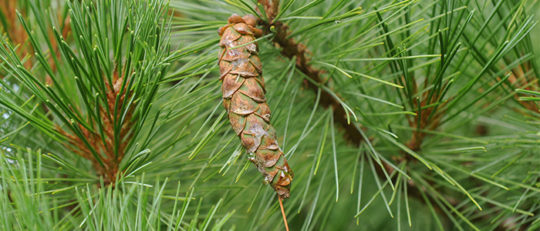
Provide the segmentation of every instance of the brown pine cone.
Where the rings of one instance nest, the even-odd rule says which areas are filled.
[[[250,155],[249,159],[253,162],[264,176],[265,181],[270,184],[281,198],[289,197],[290,186],[293,176],[293,172],[289,167],[282,151],[278,145],[275,130],[270,123],[270,109],[266,102],[264,82],[262,74],[262,65],[259,57],[257,44],[253,41],[263,33],[256,26],[257,18],[251,14],[241,17],[233,14],[229,19],[227,25],[219,29],[221,51],[219,57],[219,62],[222,84],[223,102],[233,129],[240,138],[243,145]]]

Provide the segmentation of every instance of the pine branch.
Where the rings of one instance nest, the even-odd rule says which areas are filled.
[[[9,73],[23,86],[29,88],[29,95],[36,95],[39,104],[43,105],[43,112],[38,111],[38,116],[33,115],[33,109],[19,106],[13,98],[1,98],[0,102],[20,115],[29,119],[31,123],[62,143],[71,152],[89,160],[98,174],[103,177],[106,185],[115,183],[117,176],[126,169],[120,165],[128,163],[124,159],[128,153],[133,151],[133,146],[147,118],[160,83],[168,64],[164,61],[168,52],[167,38],[159,36],[168,35],[161,15],[165,13],[165,4],[158,2],[118,2],[104,0],[96,2],[68,2],[70,16],[58,22],[42,13],[40,7],[52,7],[40,2],[30,2],[30,10],[39,23],[29,23],[19,14],[20,23],[26,32],[30,47],[36,51],[31,60],[38,66],[34,72],[28,67],[23,66],[21,58],[14,50],[13,44],[5,40],[0,48],[1,57]],[[151,12],[143,8],[153,6]],[[98,32],[110,39],[97,36]],[[95,18],[98,14],[102,15],[99,19]],[[55,18],[58,13],[51,13]],[[43,47],[49,48],[45,53]],[[67,42],[74,42],[73,46]]]
[[[89,11],[69,12],[69,23],[56,18],[56,9],[49,10],[47,1],[31,0],[38,10],[21,12],[31,33],[27,42],[37,49],[21,58],[16,44],[2,43],[0,50],[0,67],[5,73],[0,94],[0,192],[1,220],[0,229],[27,228],[24,224],[38,224],[47,229],[207,229],[247,229],[279,230],[283,228],[274,190],[261,184],[260,177],[250,165],[222,109],[217,60],[219,46],[216,31],[232,13],[257,14],[266,35],[253,41],[262,48],[257,54],[264,63],[268,99],[275,117],[270,120],[279,131],[282,147],[297,175],[284,210],[292,230],[330,229],[334,230],[367,229],[436,229],[485,230],[539,228],[539,198],[537,113],[533,110],[539,95],[533,41],[528,35],[534,23],[526,0],[434,1],[413,1],[271,0],[252,8],[254,0],[201,1],[195,0],[170,1],[177,12],[164,11],[162,16],[171,17],[171,36],[159,20],[141,24],[155,8],[144,5],[161,1],[84,1],[100,5]],[[115,169],[116,153],[123,156],[117,174],[123,174],[114,187],[98,187],[101,164],[93,154],[94,149],[107,168]],[[144,13],[114,13],[118,19],[129,18],[127,30],[122,20],[111,23],[103,21],[120,3],[140,2]],[[139,32],[171,40],[171,48],[156,49],[162,40],[130,39]],[[348,126],[359,134],[355,139],[346,138]],[[71,31],[65,37],[61,24],[68,24]],[[360,120],[348,124],[351,113]],[[124,92],[115,88],[115,84],[126,85]],[[344,127],[343,138],[334,132]],[[28,155],[18,156],[20,150],[29,150]],[[32,68],[24,68],[24,62],[32,62]],[[132,62],[122,62],[130,57],[138,57]],[[31,152],[27,147],[45,152]]]
[[[290,59],[295,59],[297,68],[309,78],[313,81],[306,82],[310,89],[317,93],[322,85],[328,88],[328,81],[330,80],[325,81],[323,76],[324,72],[315,68],[310,65],[309,51],[305,45],[296,42],[293,38],[288,38],[291,33],[289,28],[285,23],[278,21],[273,21],[279,10],[278,1],[262,0],[258,2],[263,5],[268,19],[259,21],[263,24],[265,34],[275,33],[273,41],[277,48],[281,49],[281,54]],[[321,92],[321,99],[319,103],[326,108],[331,108],[333,112],[335,120],[344,130],[344,138],[354,145],[358,146],[362,143],[363,138],[357,127],[347,119],[347,113],[336,97],[340,97],[338,94],[332,95],[326,89]],[[413,138],[406,144],[414,151],[418,151],[425,135],[425,132],[414,132]],[[420,192],[419,187],[414,185],[414,183],[410,183],[409,196],[421,202],[428,203],[422,196],[426,192]],[[380,179],[386,179],[385,170],[391,175],[395,168],[383,161],[384,169],[377,167],[377,173]],[[444,218],[443,210],[437,202],[432,198],[428,197],[429,202],[434,208],[436,212],[440,213]],[[432,117],[426,111],[431,109],[427,109],[423,114],[420,129],[424,129],[427,125],[426,119]],[[404,158],[410,159],[408,153],[402,152]],[[436,128],[436,124],[429,125],[431,129]],[[411,126],[415,127],[413,120],[410,120]],[[422,101],[422,106],[426,106],[426,102]],[[432,98],[433,103],[437,98]],[[427,96],[429,92],[427,92],[423,95]]]
[[[291,32],[288,26],[284,22],[274,20],[279,11],[279,1],[273,0],[259,0],[259,4],[263,4],[268,20],[259,19],[263,27],[263,31],[265,35],[276,33],[273,37],[273,41],[276,47],[281,50],[281,54],[290,59],[294,59],[296,67],[311,80],[306,82],[307,86],[316,93],[322,88],[319,104],[326,108],[331,108],[333,112],[335,121],[344,129],[344,136],[351,144],[358,145],[362,143],[364,138],[356,125],[350,121],[349,116],[340,101],[341,96],[336,93],[329,93],[334,91],[328,87],[331,80],[323,78],[324,71],[317,69],[310,64],[311,59],[308,55],[311,53],[307,47],[301,43],[296,42],[293,38],[289,38]]]
[[[410,96],[422,95],[421,100],[413,100],[409,102],[412,108],[417,110],[415,116],[408,120],[410,127],[414,129],[410,140],[406,143],[408,148],[415,152],[420,150],[424,139],[427,135],[426,130],[436,130],[441,123],[441,119],[446,113],[446,105],[454,98],[444,99],[447,90],[451,82],[439,83],[439,87],[418,93],[420,86],[416,86],[416,82],[413,75],[407,77],[413,80],[403,80],[399,83],[406,85],[414,84],[414,86],[407,88],[411,91],[406,93]],[[264,27],[265,34],[275,33],[273,40],[276,47],[280,48],[283,55],[291,59],[296,58],[296,67],[312,80],[307,83],[312,90],[317,91],[321,85],[325,84],[321,77],[323,72],[314,68],[309,64],[310,59],[307,55],[309,52],[305,46],[288,37],[290,34],[288,26],[279,21],[274,21],[279,8],[276,2],[271,1],[259,0],[259,3],[264,6],[267,20],[261,20]],[[355,145],[359,145],[362,140],[362,136],[355,127],[346,122],[346,113],[335,98],[327,92],[323,90],[321,105],[332,108],[334,115],[338,122],[345,130],[345,138]],[[422,202],[431,204],[436,212],[442,215],[441,217],[446,218],[444,212],[446,208],[438,207],[442,205],[431,197],[427,197],[428,203],[423,196],[426,192],[418,186],[411,182],[410,197]],[[450,41],[450,47],[445,47],[449,53],[443,63],[436,80],[441,79],[446,67],[453,57],[459,46],[455,47],[458,43]],[[407,160],[414,161],[411,155],[401,150],[401,157],[395,158],[400,162]],[[387,172],[391,173],[396,170],[385,162],[383,164]],[[385,171],[379,168],[377,172],[380,178],[385,179]],[[423,83],[424,87],[430,86],[429,78],[425,78]],[[456,206],[457,200],[449,200],[455,203],[448,206]],[[390,54],[393,57],[399,56],[391,51]],[[387,44],[392,45],[392,41],[390,39]],[[431,185],[435,182],[427,182]],[[397,67],[404,64],[397,64]],[[454,30],[458,30],[457,26]],[[407,76],[407,72],[403,73]],[[330,99],[326,101],[323,99]]]

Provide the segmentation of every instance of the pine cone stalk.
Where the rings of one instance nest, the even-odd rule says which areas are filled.
[[[257,18],[252,15],[241,16],[233,15],[228,19],[229,24],[219,29],[221,51],[219,56],[220,78],[222,82],[223,103],[234,131],[241,140],[242,144],[249,154],[249,158],[263,175],[266,182],[270,184],[281,198],[289,198],[290,186],[293,177],[293,173],[288,164],[283,152],[278,145],[276,133],[270,122],[271,113],[265,97],[265,88],[262,73],[262,64],[258,54],[258,48],[254,40],[263,33],[256,26]]]

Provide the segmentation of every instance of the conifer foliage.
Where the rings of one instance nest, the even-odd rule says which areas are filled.
[[[0,230],[286,230],[432,230],[540,230],[540,89],[537,0],[134,0],[1,0],[0,5],[0,212]],[[285,224],[280,214],[287,214]]]

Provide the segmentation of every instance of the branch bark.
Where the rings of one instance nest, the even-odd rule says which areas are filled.
[[[277,15],[279,7],[276,0],[259,0],[259,3],[263,5],[268,17],[268,21],[261,20],[260,22],[263,26],[263,32],[265,35],[273,32],[269,29],[273,26],[275,29],[275,35],[273,39],[273,42],[276,47],[281,48],[281,54],[290,59],[296,59],[296,68],[306,75],[312,81],[306,81],[308,88],[316,92],[319,90],[318,84],[328,87],[328,83],[332,80],[323,77],[324,71],[318,69],[310,65],[309,51],[306,46],[301,43],[296,42],[293,38],[288,38],[290,32],[289,28],[285,23],[278,21],[274,21],[276,15]],[[348,121],[346,111],[336,97],[342,98],[335,92],[335,96],[327,91],[323,90],[321,92],[320,105],[326,108],[331,108],[336,122],[344,131],[344,136],[346,140],[355,145],[360,145],[363,140],[363,136],[356,126]]]

